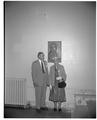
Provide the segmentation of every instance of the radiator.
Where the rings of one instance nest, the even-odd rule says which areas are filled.
[[[25,106],[26,104],[26,79],[20,78],[6,78],[5,81],[5,105],[21,105]]]

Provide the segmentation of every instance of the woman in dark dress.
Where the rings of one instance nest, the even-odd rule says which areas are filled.
[[[50,93],[49,100],[53,102],[54,102],[54,111],[57,111],[57,107],[58,107],[58,111],[61,111],[61,106],[62,102],[66,102],[66,100],[65,89],[63,88],[59,88],[58,85],[59,81],[63,81],[61,80],[66,81],[66,74],[63,66],[58,63],[57,60],[58,59],[56,59],[53,66],[50,67]]]

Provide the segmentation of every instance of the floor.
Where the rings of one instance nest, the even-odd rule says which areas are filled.
[[[62,109],[62,112],[54,112],[52,108],[51,110],[49,107],[48,111],[42,111],[41,113],[37,113],[35,109],[36,108],[26,108],[26,109],[18,107],[5,107],[4,110],[4,118],[96,118],[96,113],[94,112],[90,112],[93,114],[90,114],[90,113],[87,109],[82,107],[83,108],[79,107],[76,107],[76,108],[72,114],[71,111],[65,110],[67,109]]]
[[[71,113],[68,111],[64,110],[61,112],[57,112],[59,111],[55,112],[51,109],[50,109],[47,111],[42,111],[41,113],[37,113],[35,109],[36,108],[30,108],[26,109],[20,108],[15,108],[5,107],[4,110],[4,118],[71,118]]]

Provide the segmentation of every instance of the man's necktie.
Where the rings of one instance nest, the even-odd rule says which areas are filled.
[[[55,76],[58,77],[59,75],[58,74],[58,70],[56,65],[55,68]]]
[[[45,71],[44,67],[43,62],[41,62],[42,68],[42,72],[45,73]]]

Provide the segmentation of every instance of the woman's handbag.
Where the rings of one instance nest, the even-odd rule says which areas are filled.
[[[65,88],[66,86],[66,82],[64,81],[60,82],[58,84],[59,89],[60,88]]]

